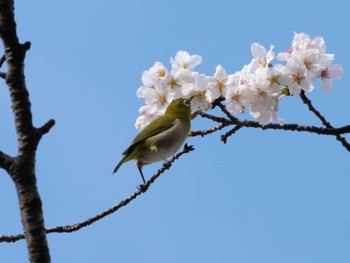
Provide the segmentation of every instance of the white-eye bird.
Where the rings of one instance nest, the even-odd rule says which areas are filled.
[[[180,99],[173,100],[168,106],[163,116],[161,116],[153,121],[142,130],[135,138],[127,149],[123,153],[123,157],[112,173],[116,173],[122,164],[131,160],[135,160],[144,184],[146,183],[142,170],[143,166],[149,164],[163,160],[177,152],[188,136],[190,129],[191,118],[190,99],[178,98]]]

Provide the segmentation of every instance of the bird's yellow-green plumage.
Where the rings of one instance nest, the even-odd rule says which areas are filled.
[[[131,160],[135,160],[144,183],[145,181],[142,171],[142,166],[163,160],[164,160],[175,153],[181,146],[188,136],[190,129],[191,115],[190,104],[190,100],[182,98],[180,98],[171,102],[167,108],[164,115],[156,119],[147,126],[137,135],[128,148],[124,151],[122,160],[118,164],[114,170],[113,173],[117,172],[121,165],[126,162]]]

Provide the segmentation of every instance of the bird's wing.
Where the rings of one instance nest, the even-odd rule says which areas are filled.
[[[153,121],[151,125],[147,125],[135,138],[130,145],[125,151],[123,154],[127,153],[129,149],[133,148],[136,144],[149,138],[158,134],[171,128],[175,125],[175,122],[176,118],[171,116],[161,116]]]

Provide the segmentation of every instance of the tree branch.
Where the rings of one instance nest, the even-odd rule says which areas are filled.
[[[14,164],[14,159],[1,151],[0,152],[0,167],[2,168],[9,173],[10,173],[11,170]]]
[[[136,192],[113,207],[97,215],[82,222],[71,225],[54,227],[46,230],[46,233],[69,233],[77,231],[82,228],[86,227],[111,214],[115,212],[128,204],[139,196],[147,191],[152,183],[154,183],[157,178],[172,166],[172,164],[184,154],[188,153],[194,150],[194,146],[188,146],[186,143],[183,150],[175,155],[169,160],[163,163],[162,167],[147,181],[145,185],[141,185]],[[8,243],[17,241],[25,238],[23,234],[19,234],[17,235],[9,235],[11,236],[4,235],[0,235],[0,242],[8,242]]]
[[[51,119],[41,127],[37,129],[38,132],[40,136],[42,136],[49,132],[51,129],[55,124],[55,120]]]
[[[30,262],[50,262],[50,256],[47,242],[42,209],[42,203],[37,189],[35,171],[35,159],[37,147],[42,136],[53,126],[54,122],[50,121],[40,129],[33,128],[31,106],[29,98],[29,93],[26,87],[24,71],[24,61],[26,53],[30,48],[30,41],[20,45],[17,35],[14,17],[14,0],[0,0],[0,36],[3,42],[5,53],[5,58],[1,58],[0,63],[7,62],[7,72],[1,75],[5,78],[10,94],[12,109],[14,115],[18,145],[18,155],[11,160],[6,155],[2,155],[1,160],[2,166],[10,175],[15,184],[18,198],[22,222],[24,230]]]
[[[221,110],[228,118],[229,119],[234,123],[239,122],[239,120],[230,113],[229,112],[225,106],[220,102],[222,101],[218,101],[216,105],[217,105]]]
[[[349,145],[344,138],[339,135],[341,134],[350,133],[350,124],[339,128],[335,128],[329,124],[326,120],[312,105],[310,100],[308,100],[303,91],[301,94],[301,96],[304,102],[308,105],[310,110],[316,114],[321,120],[326,127],[327,128],[311,126],[295,124],[287,124],[281,125],[272,123],[266,125],[262,125],[255,121],[244,120],[240,120],[232,115],[221,102],[223,100],[219,99],[212,104],[218,106],[227,118],[220,117],[216,116],[203,112],[197,113],[202,117],[220,123],[221,125],[211,128],[207,130],[199,131],[192,132],[192,136],[204,136],[228,126],[236,126],[226,133],[221,136],[221,139],[225,144],[228,138],[228,137],[232,136],[235,132],[244,127],[247,128],[259,128],[263,130],[273,129],[274,130],[280,130],[291,131],[306,132],[315,133],[321,135],[332,135],[337,137],[337,139],[341,141],[346,149],[350,150],[350,146]]]
[[[233,129],[232,129],[226,133],[221,136],[221,140],[222,140],[224,144],[226,144],[228,137],[232,136],[234,134],[240,129],[243,127],[240,125],[235,126]]]
[[[333,127],[326,119],[312,104],[311,100],[306,96],[304,91],[301,91],[300,96],[303,102],[303,103],[307,105],[309,110],[312,112],[320,119],[324,126],[330,129],[333,129]],[[342,137],[339,133],[337,134],[333,134],[335,135],[337,140],[341,142],[344,147],[350,152],[350,145],[344,137]]]
[[[223,104],[221,109],[225,110],[225,114],[229,119],[224,118],[201,112],[199,114],[201,117],[212,120],[219,123],[223,125],[219,130],[227,126],[237,126],[249,128],[259,128],[263,130],[273,129],[274,130],[280,130],[291,131],[306,132],[315,133],[321,135],[331,135],[336,136],[340,134],[350,133],[350,125],[342,126],[344,127],[335,128],[331,126],[325,128],[321,127],[303,125],[295,124],[286,124],[282,125],[273,123],[265,125],[262,125],[255,121],[244,120],[240,120],[231,115],[225,108]],[[204,135],[211,133],[208,129],[203,131],[199,131],[195,132],[193,136],[205,134]],[[226,139],[231,135],[226,134]]]
[[[286,124],[282,125],[271,123],[272,124],[262,125],[255,121],[242,120],[244,121],[239,121],[234,125],[241,125],[242,127],[251,128],[259,128],[263,130],[273,129],[274,130],[296,131],[301,132],[306,132],[315,133],[321,135],[332,135],[334,136],[339,134],[350,133],[350,125],[345,126],[338,128],[327,128],[312,126],[293,124]]]
[[[204,118],[209,119],[215,122],[223,124],[230,124],[234,123],[239,120],[237,120],[235,117],[235,120],[232,120],[221,117],[218,117],[204,112],[200,112],[197,114]],[[232,114],[231,116],[233,117]]]
[[[206,130],[191,131],[190,135],[188,135],[192,137],[199,136],[203,137],[207,135],[215,132],[220,130],[229,125],[231,124],[226,124],[220,123],[220,124],[214,127],[210,128]]]

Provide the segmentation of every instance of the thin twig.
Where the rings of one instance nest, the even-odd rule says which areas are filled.
[[[199,136],[203,137],[210,134],[220,130],[229,125],[230,124],[226,124],[220,123],[218,126],[212,127],[206,130],[191,131],[191,132],[190,136],[192,137]]]
[[[203,118],[209,119],[215,122],[224,124],[232,122],[228,119],[222,117],[218,117],[204,112],[199,112],[198,115],[199,115]]]
[[[324,128],[322,127],[311,126],[295,124],[286,124],[282,125],[273,123],[265,125],[262,125],[255,121],[243,120],[242,121],[232,116],[235,120],[229,120],[225,118],[219,117],[202,112],[200,112],[199,115],[204,118],[212,120],[221,124],[208,130],[194,131],[190,134],[193,136],[204,136],[214,132],[228,126],[234,126],[236,127],[221,136],[222,142],[226,143],[228,137],[234,134],[238,130],[243,127],[248,128],[258,128],[264,130],[278,130],[291,131],[306,132],[315,133],[321,135],[327,135],[340,136],[340,134],[350,133],[350,124],[339,128],[329,127]]]
[[[234,134],[240,129],[243,127],[240,125],[235,126],[233,129],[232,129],[226,133],[221,136],[221,140],[222,140],[224,144],[226,144],[228,137],[232,136]]]
[[[304,104],[306,104],[311,112],[312,112],[320,119],[324,126],[330,129],[333,129],[333,127],[326,119],[313,105],[310,99],[306,96],[304,91],[303,90],[300,94],[300,96]],[[350,152],[350,145],[344,137],[343,137],[339,134],[333,134],[335,135],[337,140],[341,142],[344,147]]]
[[[48,133],[50,130],[55,124],[55,120],[51,119],[50,120],[46,122],[43,126],[37,129],[37,130],[41,136]]]
[[[238,119],[231,114],[224,105],[220,102],[218,102],[217,105],[227,117],[228,118],[233,122],[235,123],[239,122],[239,119]]]
[[[241,125],[242,127],[251,128],[259,128],[263,130],[269,130],[267,129],[277,130],[294,131],[315,133],[321,135],[332,135],[334,136],[338,134],[350,133],[350,125],[348,125],[338,128],[327,128],[312,126],[293,124],[287,124],[281,125],[273,123],[265,125],[262,125],[255,121],[242,120],[244,121],[238,121],[237,125]]]

